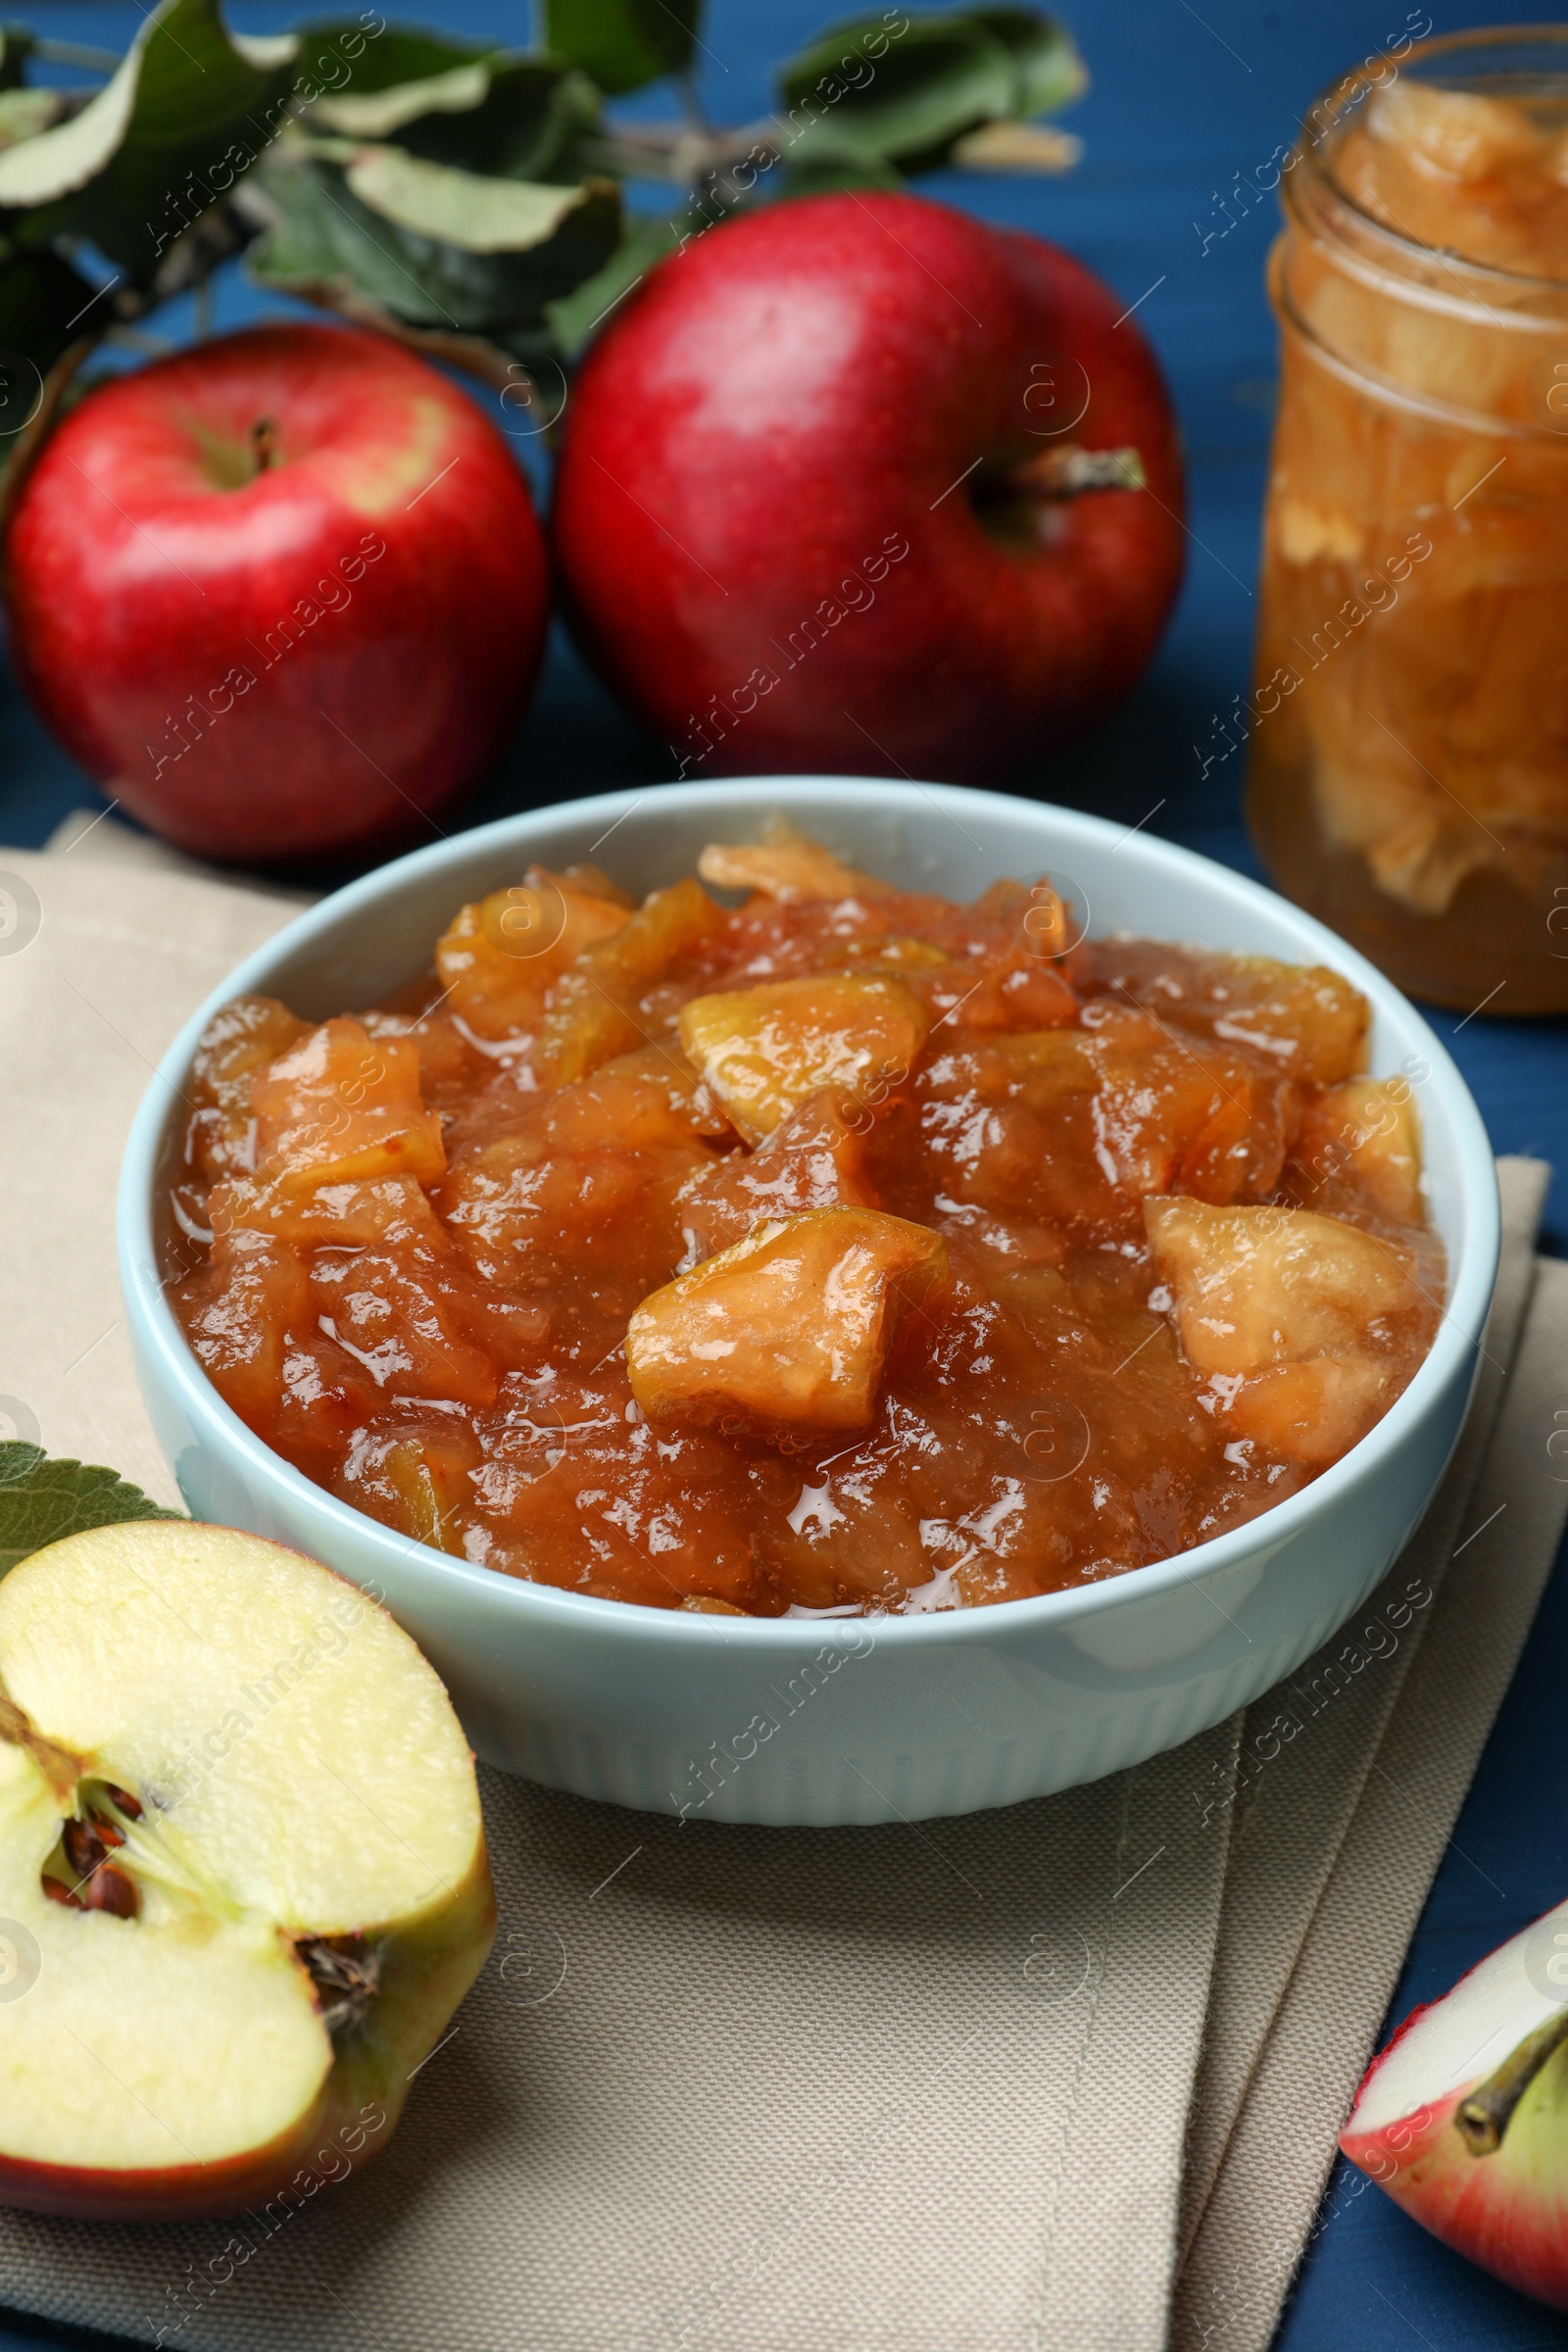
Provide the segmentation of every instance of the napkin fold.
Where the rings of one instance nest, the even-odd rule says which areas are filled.
[[[1568,1269],[1532,1262],[1544,1171],[1504,1162],[1505,1258],[1471,1420],[1438,1501],[1373,1600],[1285,1687],[1178,1750],[1085,1788],[987,1815],[872,1829],[789,1832],[639,1816],[481,1772],[502,1917],[496,1950],[446,2041],[423,2065],[395,2138],[305,2169],[293,2197],[232,2223],[128,2230],[0,2212],[0,2300],[46,2317],[211,2352],[492,2352],[497,2338],[553,2352],[1125,2352],[1266,2344],[1411,1930],[1550,1565],[1568,1496],[1544,1448],[1568,1326]],[[162,867],[108,820],[50,857],[0,851],[0,885],[23,913],[0,940],[0,1185],[11,1213],[0,1233],[0,1416],[55,1450],[110,1462],[165,1499],[177,1499],[139,1409],[122,1330],[111,1228],[116,1161],[149,1066],[196,1001],[292,910],[277,899]]]

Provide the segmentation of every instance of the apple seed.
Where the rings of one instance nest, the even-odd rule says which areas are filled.
[[[59,1844],[39,1875],[45,1896],[74,1908],[102,1910],[121,1918],[133,1919],[140,1914],[140,1893],[134,1879],[108,1858],[111,1852],[126,1843],[124,1833],[85,1791],[78,1796],[79,1813],[63,1821]],[[138,1799],[110,1784],[99,1783],[104,1794],[128,1820],[138,1818],[142,1809]],[[56,1858],[62,1858],[69,1879],[61,1875]]]

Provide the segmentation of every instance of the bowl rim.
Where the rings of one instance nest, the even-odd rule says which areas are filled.
[[[302,911],[243,959],[196,1008],[164,1054],[139,1103],[122,1159],[117,1215],[121,1281],[129,1322],[158,1354],[195,1420],[243,1461],[251,1479],[283,1491],[305,1517],[317,1516],[352,1549],[383,1550],[418,1583],[417,1601],[436,1610],[460,1592],[514,1618],[710,1649],[779,1649],[840,1639],[849,1628],[875,1621],[878,1646],[1020,1638],[1140,1600],[1152,1600],[1280,1548],[1384,1467],[1479,1349],[1496,1274],[1501,1227],[1494,1158],[1477,1104],[1450,1054],[1418,1010],[1388,978],[1327,925],[1249,876],[1164,838],[1054,804],[960,786],[839,776],[776,774],[635,787],[540,806],[445,838],[385,863]],[[966,808],[1049,829],[1046,856],[1070,855],[1073,840],[1095,850],[1131,849],[1134,861],[1161,867],[1174,884],[1188,876],[1294,928],[1310,954],[1361,989],[1379,1016],[1411,1033],[1452,1134],[1464,1242],[1431,1348],[1400,1396],[1364,1438],[1303,1488],[1236,1527],[1179,1553],[1083,1585],[967,1609],[768,1618],[722,1615],[612,1599],[517,1579],[416,1542],[327,1493],[253,1434],[206,1376],[176,1320],[158,1275],[152,1191],[169,1120],[208,1019],[237,995],[263,990],[273,966],[402,886],[517,843],[525,851],[536,831],[571,818],[612,827],[653,795],[674,816],[712,807],[738,791],[752,804],[783,790],[797,809],[861,797],[912,815],[924,804],[957,822]]]

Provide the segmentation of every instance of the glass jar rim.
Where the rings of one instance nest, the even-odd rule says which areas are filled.
[[[1457,267],[1480,282],[1524,290],[1536,286],[1560,292],[1568,283],[1568,266],[1560,276],[1515,270],[1468,256],[1458,249],[1432,245],[1393,226],[1344,187],[1333,168],[1331,155],[1322,154],[1350,112],[1410,67],[1474,52],[1506,53],[1511,46],[1557,52],[1562,58],[1564,96],[1568,99],[1568,23],[1541,23],[1465,29],[1412,42],[1400,58],[1388,58],[1395,72],[1385,79],[1373,74],[1374,55],[1326,83],[1305,113],[1292,164],[1302,164],[1355,219],[1358,229],[1417,267],[1434,262]],[[1309,125],[1325,122],[1314,137],[1308,137]]]

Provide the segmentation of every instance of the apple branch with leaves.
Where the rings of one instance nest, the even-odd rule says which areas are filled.
[[[888,188],[939,168],[1057,172],[1072,166],[1079,143],[1040,119],[1080,95],[1087,77],[1069,34],[1037,9],[1001,7],[915,18],[896,7],[837,25],[776,69],[777,109],[741,126],[711,123],[696,93],[702,0],[543,0],[538,46],[522,52],[389,24],[374,7],[281,36],[231,32],[214,0],[159,0],[123,58],[8,28],[0,39],[0,449],[12,492],[98,342],[145,333],[141,321],[243,252],[254,281],[409,342],[545,411],[532,374],[568,368],[602,321],[656,261],[738,210],[844,187]],[[662,80],[672,92],[672,120],[621,122],[611,102]],[[51,87],[37,74],[53,64],[108,73],[97,92]]]

